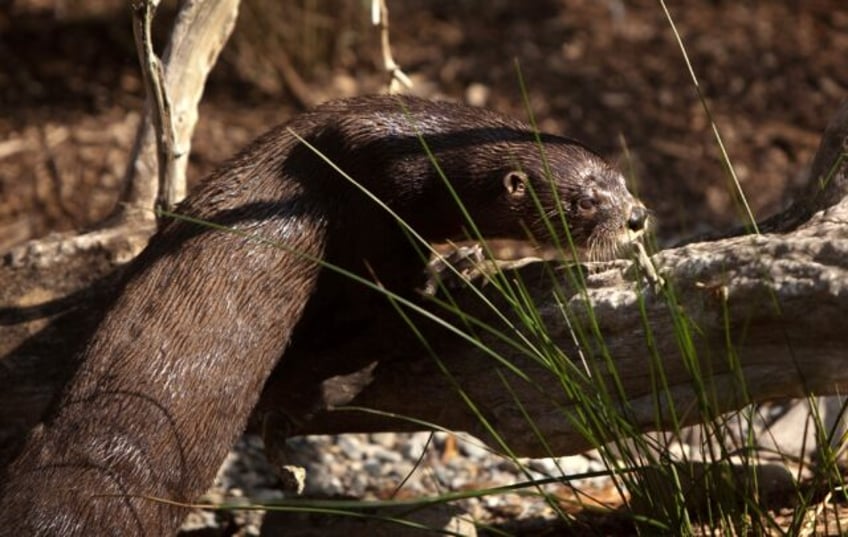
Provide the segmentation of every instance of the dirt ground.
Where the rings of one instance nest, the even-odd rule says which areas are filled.
[[[666,17],[656,0],[492,0],[389,0],[394,57],[416,82],[415,93],[470,101],[520,117],[527,117],[516,67],[520,67],[533,113],[543,129],[580,139],[621,166],[655,217],[659,239],[667,243],[694,233],[724,229],[740,222],[742,217],[708,119]],[[91,228],[112,211],[123,185],[124,169],[144,101],[128,14],[121,0],[0,0],[0,251],[53,231]],[[829,117],[848,94],[848,4],[843,0],[764,1],[676,0],[669,6],[733,165],[755,215],[761,219],[781,209],[805,180],[805,172]],[[236,33],[210,79],[193,143],[189,175],[194,182],[260,132],[300,111],[304,102],[378,91],[383,83],[377,32],[369,26],[365,3],[349,0],[333,2],[245,0]],[[163,42],[168,22],[167,12],[160,19]]]
[[[416,0],[390,3],[395,58],[416,81],[416,93],[471,100],[520,117],[526,117],[515,65],[519,65],[528,89],[532,109],[542,128],[580,139],[622,166],[655,216],[661,240],[728,226],[741,220],[709,123],[664,13],[654,0],[543,0],[531,2]],[[120,1],[20,0],[0,4],[0,250],[48,232],[92,226],[112,210],[122,184],[123,171],[143,100],[127,12]],[[848,4],[840,0],[746,2],[701,1],[672,2],[670,7],[744,190],[758,218],[776,212],[798,188],[824,125],[848,89]],[[383,83],[377,37],[360,2],[291,2],[283,5],[255,0],[244,3],[238,29],[210,80],[192,150],[190,177],[195,181],[261,131],[295,113],[301,105],[288,89],[293,79],[280,74],[280,58],[286,59],[311,100],[378,91]],[[167,13],[159,19],[165,36]]]

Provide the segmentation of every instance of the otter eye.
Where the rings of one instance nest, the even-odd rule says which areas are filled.
[[[578,202],[578,207],[582,210],[587,211],[591,211],[595,209],[596,205],[596,201],[592,198],[581,198]]]
[[[507,192],[510,197],[519,198],[523,197],[526,193],[528,178],[527,174],[521,171],[515,170],[511,170],[504,175],[503,184]]]

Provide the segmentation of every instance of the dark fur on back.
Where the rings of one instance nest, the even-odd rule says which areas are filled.
[[[126,283],[83,355],[81,365],[43,427],[33,432],[19,458],[9,467],[0,496],[0,527],[5,535],[173,535],[186,511],[145,497],[191,502],[209,486],[226,453],[241,432],[267,378],[291,341],[306,341],[314,330],[344,324],[330,317],[335,312],[363,322],[380,295],[322,268],[315,260],[323,259],[370,279],[374,276],[394,291],[411,296],[423,263],[394,219],[288,132],[297,132],[388,205],[430,241],[462,237],[469,228],[417,136],[421,134],[484,237],[527,238],[528,229],[541,243],[562,241],[561,210],[578,245],[589,245],[600,229],[605,237],[620,235],[634,202],[619,176],[592,152],[572,140],[550,135],[536,136],[526,124],[479,109],[406,97],[366,97],[326,104],[266,133],[208,178],[178,209],[180,213],[264,238],[262,242],[177,219],[165,225],[135,262]],[[504,175],[520,169],[558,230],[551,237],[532,196],[517,197],[505,194]]]

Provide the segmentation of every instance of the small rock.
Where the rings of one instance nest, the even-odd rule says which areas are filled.
[[[480,83],[472,83],[465,89],[465,101],[472,106],[482,107],[487,105],[491,91],[489,87]]]
[[[393,450],[383,449],[379,449],[374,452],[373,456],[377,459],[384,462],[395,463],[400,462],[403,458],[400,452]]]
[[[370,435],[370,440],[374,443],[383,447],[387,449],[395,449],[397,442],[397,433],[375,433]]]
[[[366,461],[363,465],[363,469],[366,473],[372,477],[378,477],[382,475],[382,466],[379,461],[372,459],[373,460]]]
[[[357,460],[362,458],[363,451],[361,442],[356,439],[354,435],[339,435],[336,440],[336,444],[341,450],[346,457],[352,460]]]

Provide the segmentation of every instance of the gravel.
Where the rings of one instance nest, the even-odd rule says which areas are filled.
[[[607,476],[579,477],[606,470],[597,452],[568,457],[511,460],[490,450],[478,440],[462,434],[420,432],[299,437],[289,440],[289,463],[306,470],[304,497],[322,499],[390,500],[432,497],[451,492],[482,490],[537,479],[556,479],[551,484],[452,502],[449,506],[435,506],[415,515],[418,523],[450,530],[469,537],[477,534],[471,521],[477,523],[510,523],[520,519],[545,525],[560,516],[539,493],[539,489],[558,498],[555,507],[574,512],[576,503],[575,489],[580,489],[582,501],[619,505],[621,499]],[[396,525],[380,529],[362,519],[325,515],[287,515],[276,512],[267,517],[264,511],[255,509],[207,512],[198,510],[188,516],[181,535],[196,537],[232,535],[237,536],[309,535],[353,537],[357,536],[404,535]],[[267,504],[291,497],[292,493],[284,492],[279,478],[264,456],[261,438],[244,435],[222,465],[214,485],[201,501],[216,504]],[[764,408],[754,424],[754,437],[774,443],[776,438],[790,437],[789,447],[782,448],[783,459],[772,461],[762,457],[761,463],[785,463],[785,457],[795,456],[809,461],[814,439],[800,443],[798,431],[808,430],[809,411],[802,401],[785,405],[775,418]],[[669,452],[695,457],[704,439],[697,428],[691,428],[682,434],[685,444],[673,443]],[[775,492],[793,486],[791,476],[798,474],[797,467],[782,471],[791,478],[776,480]],[[840,413],[823,410],[828,429],[837,427]],[[744,438],[744,427],[737,431],[727,427],[728,435]],[[411,514],[404,512],[393,516],[406,519]],[[826,407],[829,398],[822,398],[817,403]],[[309,533],[307,529],[321,527],[318,533]],[[302,526],[306,533],[297,533]]]
[[[435,496],[449,492],[483,489],[526,481],[528,477],[544,478],[575,474],[602,468],[599,462],[587,456],[512,461],[492,452],[478,440],[462,434],[422,433],[390,433],[300,437],[289,440],[291,464],[304,467],[306,471],[304,498],[354,498],[362,500],[404,499]],[[201,501],[211,503],[269,504],[292,495],[282,490],[281,482],[263,454],[260,437],[247,435],[242,438],[221,467],[214,485]],[[475,533],[466,520],[489,521],[506,517],[555,517],[555,511],[540,496],[509,493],[461,500],[452,504],[453,511],[466,521],[463,536]],[[265,512],[261,510],[223,512],[197,511],[187,518],[181,534],[185,536],[238,535],[250,536],[277,535],[262,528]],[[292,524],[316,525],[315,519],[279,518],[275,512],[275,520],[286,525],[286,534],[294,534]],[[597,486],[598,478],[576,481],[576,485]],[[548,492],[558,492],[564,485],[553,484],[542,487]],[[351,536],[351,529],[345,526],[339,533]],[[335,534],[325,527],[321,535]],[[369,527],[365,534],[379,531]],[[390,534],[400,536],[396,527]]]

